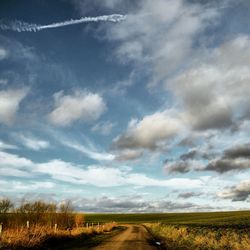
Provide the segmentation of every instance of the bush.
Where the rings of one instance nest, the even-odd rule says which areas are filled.
[[[25,227],[28,220],[30,226],[38,225],[53,228],[56,223],[58,228],[67,229],[72,229],[75,225],[80,226],[84,223],[84,219],[83,215],[75,215],[73,207],[70,201],[63,202],[58,209],[56,203],[47,203],[40,200],[32,202],[24,201],[21,202],[20,206],[14,209],[12,204],[10,200],[6,199],[2,199],[0,202],[0,223],[3,223],[4,228],[14,228]],[[9,211],[13,208],[12,212]]]

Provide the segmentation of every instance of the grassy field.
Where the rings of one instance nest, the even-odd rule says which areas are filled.
[[[161,245],[164,249],[179,250],[189,250],[191,249],[198,250],[250,250],[250,234],[249,227],[241,228],[231,226],[227,228],[223,227],[203,226],[172,225],[157,223],[149,223],[144,224],[157,241],[161,243]]]
[[[162,249],[181,250],[188,250],[192,249],[197,250],[250,250],[250,211],[236,211],[234,212],[185,213],[166,213],[144,214],[85,214],[85,220],[87,221],[98,222],[115,221],[119,223],[142,223],[154,237],[156,241],[160,242]]]
[[[28,247],[36,247],[40,246],[40,249],[55,249],[63,244],[63,249],[77,249],[77,245],[87,249],[96,245],[105,239],[119,232],[120,227],[116,227],[117,223],[125,223],[144,224],[157,241],[160,241],[164,249],[215,249],[250,250],[250,211],[220,212],[192,213],[161,213],[127,214],[87,214],[75,213],[67,210],[63,211],[54,209],[52,212],[48,209],[41,212],[41,205],[49,208],[51,207],[41,202],[36,202],[31,204],[27,203],[22,206],[27,210],[21,210],[21,207],[10,213],[0,213],[0,222],[3,221],[3,231],[0,249],[25,249]],[[30,223],[30,229],[25,228],[27,219]],[[59,228],[54,231],[55,222]],[[100,223],[100,228],[97,224]]]
[[[180,250],[178,249],[185,250],[195,249],[204,250],[219,250],[223,249],[230,250],[250,250],[250,211],[237,211],[233,212],[186,213],[165,213],[143,214],[85,214],[85,221],[98,222],[116,221],[118,223],[143,223],[156,240],[160,242],[163,249]]]
[[[158,222],[171,225],[189,225],[206,226],[231,227],[229,226],[243,228],[250,227],[250,211],[237,211],[233,212],[217,212],[195,213],[160,213],[138,214],[85,214],[85,222],[107,222],[114,221],[118,223],[158,223]]]

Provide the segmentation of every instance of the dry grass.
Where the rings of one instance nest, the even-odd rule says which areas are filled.
[[[82,235],[93,235],[111,231],[115,226],[116,228],[116,223],[107,223],[99,226],[89,227],[82,227],[74,228],[71,230],[54,230],[53,228],[44,226],[34,226],[29,229],[23,227],[18,229],[8,229],[4,230],[2,236],[1,241],[1,245],[0,249],[12,249],[29,248],[41,246],[47,239],[58,238],[67,238],[67,237],[71,238],[76,237]]]
[[[250,240],[249,229],[244,232],[232,228],[228,229],[222,228],[221,229],[217,228],[216,229],[210,228],[196,228],[185,226],[179,226],[163,225],[157,223],[153,224],[145,224],[147,228],[151,231],[154,236],[161,239],[167,249],[184,249],[217,250],[250,250]]]

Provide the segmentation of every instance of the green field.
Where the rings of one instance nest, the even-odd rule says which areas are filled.
[[[120,223],[151,223],[158,222],[166,224],[179,225],[200,225],[227,226],[246,227],[250,227],[250,211],[236,211],[234,212],[216,212],[194,213],[159,213],[137,214],[85,214],[85,221],[88,222],[101,222],[99,223],[114,221]]]

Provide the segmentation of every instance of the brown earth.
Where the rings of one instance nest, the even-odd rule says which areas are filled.
[[[158,249],[155,244],[154,240],[153,239],[144,227],[140,225],[122,225],[127,228],[117,235],[105,241],[102,244],[92,249],[97,250],[110,250],[114,249],[119,250],[151,250]]]

